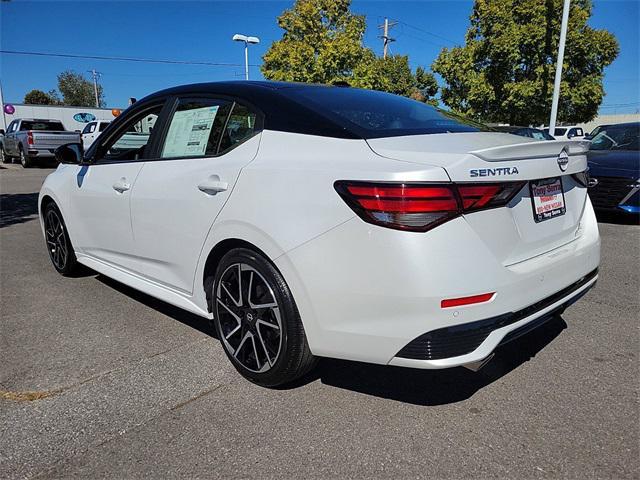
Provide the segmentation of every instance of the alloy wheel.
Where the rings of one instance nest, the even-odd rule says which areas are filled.
[[[272,288],[264,277],[253,267],[244,263],[233,263],[223,272],[216,288],[216,320],[219,324],[223,344],[229,353],[238,363],[251,372],[262,373],[271,369],[278,359],[282,346],[282,324],[281,311]]]
[[[48,251],[51,259],[55,267],[59,270],[63,270],[66,264],[68,256],[68,250],[65,230],[58,212],[54,209],[49,209],[46,214],[45,219],[45,235]]]

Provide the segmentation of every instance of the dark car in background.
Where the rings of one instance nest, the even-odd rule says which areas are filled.
[[[537,128],[517,126],[494,126],[493,129],[497,131],[514,134],[515,135],[542,140],[556,140],[549,133]]]
[[[640,122],[602,126],[591,141],[591,145],[588,154],[588,161],[591,178],[589,192],[590,197],[596,210],[625,213],[637,215],[640,211]]]

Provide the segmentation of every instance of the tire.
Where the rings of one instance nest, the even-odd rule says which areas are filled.
[[[20,162],[23,168],[29,168],[33,166],[33,159],[26,154],[25,154],[24,150],[21,146],[19,149],[19,156]]]
[[[11,157],[5,153],[3,145],[0,144],[0,161],[2,164],[6,164],[13,163],[12,158],[13,157]]]
[[[291,293],[283,277],[268,259],[250,249],[238,248],[230,251],[222,258],[216,270],[211,294],[216,332],[230,361],[241,375],[252,382],[265,387],[275,387],[290,383],[309,372],[316,365],[316,359],[310,351],[300,316]]]
[[[50,259],[55,269],[61,274],[65,276],[71,275],[77,271],[79,266],[61,213],[57,206],[53,203],[49,203],[44,210],[43,217],[45,229],[45,242]]]

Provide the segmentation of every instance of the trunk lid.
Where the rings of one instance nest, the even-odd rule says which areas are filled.
[[[466,214],[464,218],[499,261],[506,266],[537,256],[571,242],[580,235],[579,227],[587,196],[587,189],[571,175],[587,170],[586,152],[589,141],[541,141],[504,133],[476,132],[470,133],[439,134],[371,139],[367,140],[373,151],[382,156],[409,162],[442,167],[453,182],[495,183],[519,181],[527,182],[506,207]],[[532,187],[540,179],[561,178],[565,213],[542,221],[534,220]]]

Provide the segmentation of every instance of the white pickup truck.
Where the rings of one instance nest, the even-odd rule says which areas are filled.
[[[24,169],[32,166],[37,159],[48,158],[53,158],[55,149],[60,146],[69,143],[80,143],[80,133],[65,131],[63,124],[58,120],[36,119],[15,119],[8,126],[0,147],[0,160],[4,163],[12,162],[14,158],[19,158]]]

